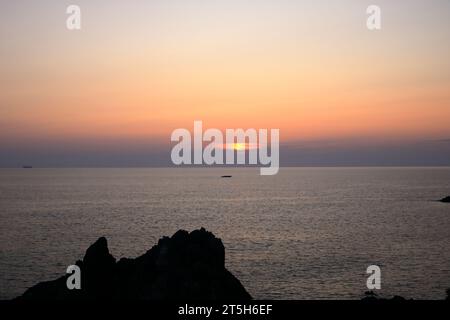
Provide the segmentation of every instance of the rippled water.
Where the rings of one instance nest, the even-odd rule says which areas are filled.
[[[52,279],[63,274],[67,266],[83,256],[85,249],[100,236],[107,236],[112,254],[117,257],[134,257],[145,252],[163,235],[171,235],[180,228],[190,230],[204,226],[223,240],[226,248],[226,264],[255,298],[283,299],[360,298],[365,290],[367,265],[376,264],[382,268],[382,293],[386,295],[396,294],[417,298],[443,298],[450,282],[450,205],[434,201],[450,194],[450,168],[282,168],[277,176],[260,176],[257,168],[237,168],[153,169],[0,169],[0,299],[13,298],[37,282]],[[233,174],[232,179],[220,179],[222,174]]]

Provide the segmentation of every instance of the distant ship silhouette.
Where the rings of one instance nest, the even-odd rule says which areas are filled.
[[[22,168],[26,169],[30,169],[33,167],[28,165],[23,165]]]

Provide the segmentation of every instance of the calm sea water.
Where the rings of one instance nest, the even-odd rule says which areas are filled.
[[[450,194],[450,168],[282,168],[277,176],[260,176],[257,168],[199,168],[194,169],[0,169],[0,299],[12,298],[39,281],[54,279],[64,273],[66,267],[82,257],[86,248],[100,236],[107,236],[112,254],[116,257],[134,257],[143,253],[154,245],[162,235],[171,235],[179,229],[192,230],[203,226],[222,239],[226,248],[226,264],[255,298],[279,299],[360,298],[366,289],[366,267],[374,263],[382,268],[382,295],[398,294],[410,298],[443,298],[450,283],[450,205],[434,201]],[[233,174],[232,179],[220,179],[222,174]]]

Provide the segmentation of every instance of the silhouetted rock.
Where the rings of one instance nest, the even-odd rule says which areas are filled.
[[[360,300],[368,301],[377,300],[379,299],[377,294],[374,291],[370,290],[371,291],[367,291],[363,294],[366,295]]]
[[[199,299],[214,300],[218,299],[239,300],[247,300],[252,298],[239,281],[225,267],[225,251],[222,241],[203,228],[189,233],[183,230],[176,232],[171,238],[167,237],[161,238],[158,243],[143,255],[134,259],[122,258],[117,262],[109,252],[106,239],[102,237],[89,247],[82,261],[75,263],[81,268],[81,290],[67,290],[66,282],[69,275],[64,276],[54,281],[42,282],[27,290],[19,299],[59,299],[63,300],[78,299],[170,299],[195,300]]]
[[[378,296],[378,294],[371,290],[372,291],[367,291],[365,292],[365,296],[360,300],[365,301],[391,301],[396,302],[405,301],[407,300],[403,297],[396,295],[390,298],[382,297]]]
[[[444,198],[439,201],[446,203],[450,203],[450,196],[448,196]]]
[[[381,301],[383,302],[388,301],[397,302],[408,301],[404,297],[396,295],[393,295],[395,296],[389,298],[385,297],[381,297],[377,295],[374,291],[367,291],[364,293],[364,297],[360,300],[365,301]],[[450,301],[450,288],[446,290],[446,292],[447,296],[445,300]],[[414,299],[409,299],[410,302]]]

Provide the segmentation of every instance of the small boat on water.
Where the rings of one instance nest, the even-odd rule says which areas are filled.
[[[231,175],[222,175],[221,178],[230,178],[233,176]]]
[[[27,169],[31,169],[32,167],[33,166],[25,165],[23,166],[22,167],[22,168]]]

